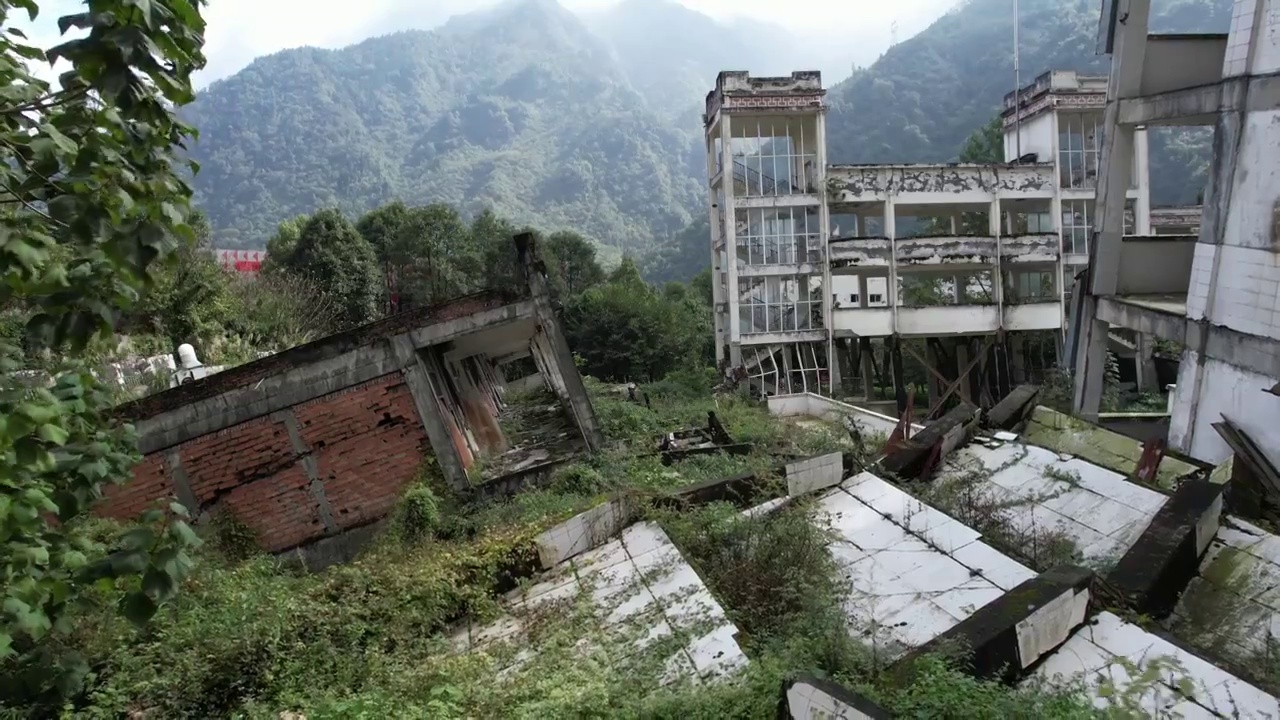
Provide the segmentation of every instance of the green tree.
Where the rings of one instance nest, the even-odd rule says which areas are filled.
[[[318,212],[309,219],[301,232],[295,248],[283,265],[287,272],[309,279],[320,287],[324,287],[339,306],[337,330],[369,322],[376,316],[382,294],[383,283],[379,274],[373,249],[337,209],[326,209]]]
[[[179,246],[152,274],[152,284],[129,317],[130,328],[166,337],[170,342],[171,351],[186,341],[197,345],[199,340],[219,332],[236,311],[231,289],[232,276],[220,266],[212,252],[210,227],[207,218],[197,209],[188,217],[192,232],[191,237],[179,238]]]
[[[524,283],[517,260],[516,252],[512,239],[517,230],[515,226],[489,209],[485,209],[475,217],[471,225],[471,240],[476,250],[476,256],[479,260],[474,267],[466,269],[473,280],[473,289],[489,289],[515,291],[523,287]]]
[[[470,230],[453,207],[443,204],[434,204],[405,211],[395,227],[388,226],[389,234],[382,239],[384,246],[383,256],[389,276],[395,277],[395,290],[401,295],[401,307],[436,304],[464,294],[472,284],[469,270],[477,266]],[[397,202],[390,207],[404,207]]]
[[[576,233],[561,231],[548,236],[541,246],[541,253],[547,268],[552,291],[560,297],[569,297],[580,293],[604,281],[604,273],[596,258],[596,249],[590,241]]]
[[[0,216],[5,238],[0,245],[0,308],[17,303],[34,310],[26,331],[46,348],[64,353],[64,366],[52,387],[25,387],[14,379],[23,359],[16,344],[0,336],[0,574],[0,656],[20,667],[44,669],[28,673],[29,687],[7,688],[4,696],[74,692],[87,667],[74,656],[57,656],[47,638],[70,629],[71,609],[97,581],[124,577],[121,611],[141,623],[174,595],[190,564],[182,548],[196,541],[189,527],[156,509],[143,516],[144,523],[119,539],[115,552],[105,554],[81,521],[106,484],[126,482],[137,459],[132,428],[109,417],[110,401],[80,360],[91,342],[107,338],[147,285],[151,266],[182,241],[194,243],[195,233],[186,220],[191,190],[176,169],[184,163],[176,151],[193,133],[174,113],[194,97],[189,75],[203,65],[203,21],[197,5],[187,0],[95,0],[82,12],[59,19],[59,29],[85,32],[45,52],[28,44],[9,24],[17,11],[34,19],[40,10],[35,0],[0,0],[1,53],[0,146]],[[57,89],[29,73],[27,62],[68,62]],[[187,510],[176,504],[168,508],[181,517]]]
[[[712,343],[710,307],[687,291],[658,293],[640,279],[633,262],[625,260],[607,283],[594,287],[567,301],[564,312],[565,330],[571,345],[583,360],[585,373],[604,379],[618,381],[648,381],[660,379],[676,368],[706,364]]]
[[[1004,162],[1004,136],[1001,116],[997,115],[988,122],[970,134],[964,143],[959,154],[959,161],[967,163],[999,163]]]
[[[356,229],[372,246],[380,262],[387,262],[387,253],[389,247],[409,218],[410,210],[400,199],[367,212],[357,221]]]
[[[287,264],[297,245],[302,229],[308,222],[310,216],[300,215],[280,223],[272,237],[267,242],[266,247],[267,257],[260,271],[265,274],[270,274]]]

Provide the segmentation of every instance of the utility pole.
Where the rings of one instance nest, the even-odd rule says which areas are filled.
[[[1019,27],[1020,23],[1019,10],[1019,0],[1014,0],[1014,27],[1013,50],[1013,60],[1015,83],[1014,93],[1015,103],[1015,127],[1016,139],[1015,143],[1016,151],[1015,163],[1020,162],[1022,156],[1021,149],[1021,122],[1020,89]]]

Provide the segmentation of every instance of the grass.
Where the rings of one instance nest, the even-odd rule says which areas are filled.
[[[804,504],[748,520],[726,505],[654,514],[742,632],[740,641],[752,662],[727,682],[659,684],[660,665],[673,649],[661,645],[629,654],[632,639],[603,630],[581,594],[525,619],[536,654],[501,646],[460,654],[450,650],[449,633],[466,617],[481,625],[500,616],[495,577],[512,555],[529,558],[537,532],[619,490],[650,494],[725,475],[770,468],[776,454],[809,454],[843,447],[843,430],[838,424],[798,426],[771,418],[761,405],[736,397],[714,399],[683,382],[670,381],[650,392],[652,407],[642,407],[589,383],[612,449],[561,469],[550,487],[502,502],[464,508],[428,477],[408,493],[388,532],[354,562],[316,574],[301,574],[268,557],[245,550],[249,538],[234,524],[215,524],[184,591],[141,632],[117,617],[107,588],[78,613],[72,631],[48,642],[49,657],[78,652],[93,668],[84,688],[63,700],[37,693],[42,666],[0,662],[0,717],[280,718],[288,710],[309,718],[460,718],[469,717],[772,718],[781,681],[795,671],[817,672],[861,690],[901,717],[1093,717],[1097,715],[1078,690],[1016,689],[974,680],[939,659],[922,664],[910,685],[897,684],[845,630],[841,607],[845,583],[826,548],[827,538],[807,518]],[[651,451],[659,433],[704,422],[708,410],[715,410],[736,440],[756,443],[757,451],[749,456],[700,456],[666,468]]]

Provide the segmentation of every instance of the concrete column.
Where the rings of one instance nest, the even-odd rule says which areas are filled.
[[[953,287],[953,299],[955,304],[959,305],[965,303],[965,297],[964,276],[958,275],[952,275]]]
[[[970,351],[968,338],[955,338],[955,356],[957,373],[963,373],[970,363]],[[972,370],[970,373],[959,379],[958,393],[962,399],[968,402],[973,402],[972,383]]]
[[[470,484],[461,455],[438,402],[436,389],[432,387],[425,363],[406,334],[392,339],[393,350],[403,367],[404,378],[413,398],[415,406],[437,461],[447,482],[456,489],[466,489]]]
[[[725,291],[721,288],[719,280],[722,267],[721,255],[716,246],[723,236],[724,228],[720,227],[716,193],[709,180],[715,176],[715,135],[718,131],[718,125],[707,133],[706,144],[708,157],[709,233],[711,260],[713,299],[712,299],[716,362],[719,367],[726,361],[725,348],[728,341],[727,328],[727,320],[719,309],[722,303],[727,303]],[[723,188],[727,180],[723,176],[720,181]]]
[[[735,188],[732,181],[733,167],[731,117],[722,110],[720,124],[722,163],[725,174],[725,180],[722,185],[723,189],[724,218],[723,231],[724,257],[727,278],[725,292],[727,296],[728,310],[726,319],[730,348],[730,362],[735,367],[741,365],[741,335],[739,321],[739,298],[736,245],[736,215],[734,193]]]
[[[1154,360],[1154,338],[1144,333],[1138,332],[1136,336],[1136,343],[1134,359],[1135,363],[1137,389],[1140,393],[1159,390],[1157,381]]]
[[[886,292],[886,299],[891,310],[892,330],[896,335],[898,329],[898,284],[896,258],[897,254],[896,243],[896,225],[894,205],[892,199],[885,199],[883,210],[883,225],[884,233],[890,242],[891,253]]]
[[[1027,377],[1025,353],[1025,339],[1021,333],[1011,333],[1008,335],[1009,343],[1010,362],[1012,377],[1012,385],[1027,383]]]
[[[823,273],[823,319],[827,334],[827,363],[829,378],[828,391],[834,395],[835,389],[841,385],[841,369],[836,357],[836,350],[833,324],[832,285],[831,270],[828,254],[828,245],[830,238],[830,219],[825,170],[827,166],[825,127],[825,113],[820,110],[816,117],[817,141],[815,170],[817,183],[815,190],[819,199],[819,226]]]
[[[1081,307],[1085,313],[1081,325],[1081,337],[1077,356],[1073,407],[1077,414],[1089,420],[1095,420],[1099,411],[1105,377],[1109,324],[1096,319],[1096,297],[1114,295],[1118,284],[1118,272],[1123,232],[1124,209],[1135,157],[1135,132],[1133,126],[1119,125],[1119,100],[1135,97],[1140,93],[1151,0],[1129,0],[1125,22],[1117,24],[1104,124],[1105,128],[1096,206],[1098,218],[1090,248],[1089,287]]]
[[[598,451],[604,447],[604,437],[581,377],[573,361],[573,357],[552,306],[546,282],[545,268],[537,255],[532,233],[523,233],[515,237],[519,259],[534,302],[538,325],[535,335],[535,354],[542,350],[542,362],[546,367],[546,376],[552,387],[557,389],[562,403],[575,420],[590,451]]]
[[[1152,234],[1150,218],[1151,209],[1149,165],[1149,150],[1148,133],[1146,127],[1139,127],[1135,129],[1134,142],[1135,153],[1134,170],[1138,192],[1134,204],[1134,213],[1135,217],[1134,228],[1135,234],[1144,236]]]
[[[876,379],[874,373],[874,361],[872,343],[870,338],[859,338],[860,353],[863,383],[864,387],[864,400],[871,401],[875,399],[875,387]]]
[[[945,392],[946,388],[942,381],[935,375],[930,372],[926,372],[928,383],[930,398],[930,405],[936,404]],[[932,368],[942,374],[946,374],[942,366],[942,360],[939,356],[937,350],[937,345],[934,343],[926,342],[926,356]]]
[[[899,336],[895,335],[890,338],[891,346],[891,352],[892,372],[895,389],[895,393],[899,416],[903,413],[907,406],[907,397],[902,353],[900,345],[901,341]]]

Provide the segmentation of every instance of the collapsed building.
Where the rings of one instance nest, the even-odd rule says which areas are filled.
[[[576,452],[598,450],[604,441],[593,408],[557,320],[531,234],[514,239],[526,285],[520,293],[483,293],[396,315],[198,379],[120,407],[119,416],[135,425],[143,458],[129,483],[109,488],[96,511],[106,516],[130,520],[154,502],[175,496],[200,519],[225,511],[250,529],[269,553],[296,551],[313,566],[342,559],[389,513],[403,490],[429,462],[452,488],[463,493],[492,486],[518,486],[523,478],[542,473]],[[519,383],[545,386],[556,397],[555,419],[536,437],[517,445],[500,423],[506,410],[504,367],[531,356],[538,372]]]
[[[1071,279],[1087,264],[1094,224],[1107,78],[1068,71],[1050,71],[1003,100],[1004,163],[830,165],[825,142],[825,93],[819,72],[799,72],[778,79],[722,72],[707,98],[705,123],[717,359],[724,366],[740,368],[761,393],[834,392],[844,379],[860,378],[863,404],[873,403],[875,376],[891,376],[898,410],[904,406],[903,367],[904,338],[926,339],[928,357],[915,357],[929,372],[932,401],[952,395],[989,404],[1029,377],[1029,370],[1057,365]],[[1133,147],[1135,175],[1123,193],[1127,231],[1149,236],[1158,217],[1162,234],[1198,223],[1197,208],[1151,210],[1145,131],[1137,131]],[[1156,388],[1150,343],[1119,330],[1113,339],[1114,351],[1138,364],[1136,382],[1140,389]],[[886,357],[891,369],[876,368],[876,357]],[[1047,341],[1030,342],[1034,334],[1048,331]]]
[[[1180,366],[1171,405],[1170,448],[1216,463],[1232,455],[1251,458],[1252,470],[1280,492],[1276,468],[1280,461],[1280,323],[1280,108],[1280,8],[1266,1],[1236,0],[1228,34],[1166,35],[1148,34],[1151,0],[1104,3],[1098,48],[1112,57],[1099,172],[1098,227],[1072,333],[1075,346],[1075,412],[1085,417],[1097,417],[1104,383],[1108,335],[1117,327],[1150,334],[1181,348]],[[1134,149],[1145,126],[1212,126],[1214,150],[1197,234],[1172,236],[1126,233],[1121,214],[1124,190],[1143,172],[1133,164]]]

